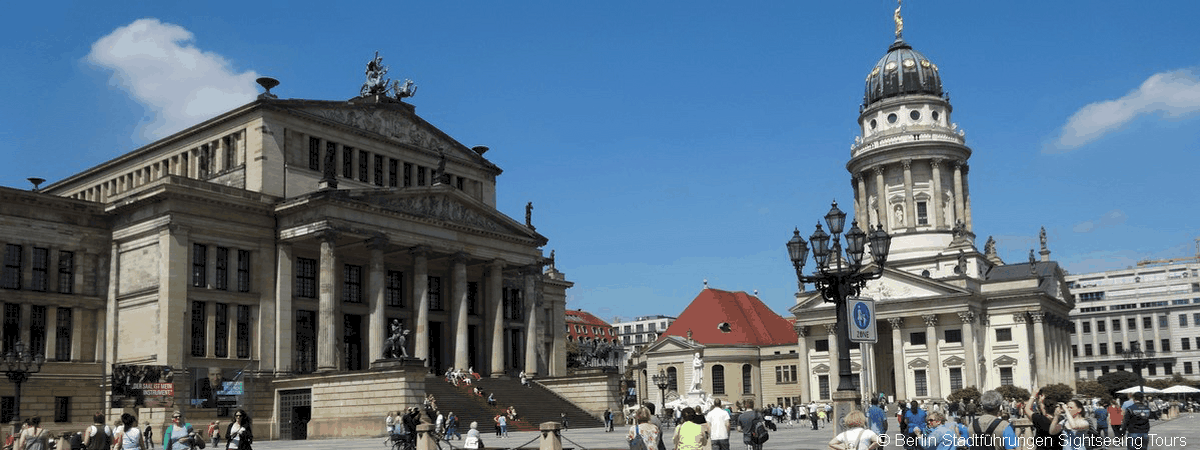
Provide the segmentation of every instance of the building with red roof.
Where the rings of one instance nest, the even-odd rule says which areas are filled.
[[[610,324],[588,312],[581,310],[565,310],[565,321],[567,329],[567,340],[573,342],[580,342],[588,340],[594,340],[600,342],[607,342],[611,344],[617,344],[617,329]]]

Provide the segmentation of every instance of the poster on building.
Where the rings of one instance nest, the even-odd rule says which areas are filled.
[[[175,406],[174,400],[175,390],[172,371],[170,366],[151,365],[128,365],[114,364],[112,371],[112,407],[154,407],[171,408]]]
[[[209,367],[195,367],[190,369],[193,382],[193,387],[190,405],[195,408],[224,408],[239,404],[238,400],[244,393],[244,384],[241,380],[241,370],[236,369]]]

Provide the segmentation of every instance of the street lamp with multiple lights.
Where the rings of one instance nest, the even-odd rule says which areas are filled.
[[[1142,371],[1154,357],[1154,350],[1142,350],[1139,342],[1134,341],[1130,343],[1129,348],[1122,353],[1122,357],[1128,361],[1134,369],[1139,378],[1139,388],[1144,396],[1145,379],[1142,375]]]
[[[30,375],[40,371],[45,361],[45,357],[41,354],[35,355],[26,351],[26,346],[23,342],[17,341],[12,350],[5,352],[2,357],[4,371],[10,381],[15,384],[14,408],[14,416],[11,423],[15,434],[21,422],[20,412],[21,400],[21,385],[28,380]]]
[[[858,295],[865,286],[867,281],[880,278],[889,252],[891,236],[883,230],[882,224],[872,228],[869,234],[860,229],[856,221],[852,222],[850,230],[845,233],[846,242],[845,257],[840,239],[845,222],[846,214],[838,209],[836,200],[824,218],[832,236],[824,231],[819,222],[810,238],[816,269],[811,276],[803,275],[803,269],[810,249],[796,228],[793,238],[787,242],[787,248],[797,276],[799,291],[804,292],[804,283],[812,283],[824,300],[835,304],[839,381],[834,397],[836,409],[835,416],[839,419],[838,428],[842,427],[840,420],[852,408],[858,395],[854,385],[850,363],[849,334],[846,313],[847,298]],[[873,271],[864,271],[864,254],[869,240],[870,254],[875,265]]]
[[[660,396],[662,405],[659,409],[658,413],[661,417],[665,412],[665,390],[671,383],[673,377],[669,375],[662,370],[660,370],[658,374],[652,376],[653,383],[660,388]]]

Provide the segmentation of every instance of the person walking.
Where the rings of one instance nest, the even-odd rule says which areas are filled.
[[[218,447],[221,433],[220,432],[220,424],[217,420],[212,421],[207,429],[208,436],[212,439],[212,446],[215,450]]]
[[[101,412],[93,415],[93,424],[86,429],[83,434],[83,443],[86,449],[93,450],[103,450],[108,449],[112,441],[113,433],[110,427],[104,423],[104,416]]]
[[[713,407],[705,416],[705,420],[709,424],[709,428],[712,450],[730,450],[729,441],[731,426],[731,415],[722,407],[722,403],[720,399],[714,399]]]
[[[871,404],[866,415],[870,430],[879,436],[887,432],[888,424],[887,415],[880,406],[878,397],[873,397],[871,400]]]
[[[1109,421],[1107,409],[1099,404],[1096,404],[1089,407],[1093,410],[1097,431],[1097,435],[1103,437],[1110,437],[1109,429],[1110,421]]]
[[[811,423],[812,430],[819,430],[818,422],[817,407],[816,402],[811,400],[807,408],[808,412],[808,417]]]
[[[754,402],[750,398],[744,401],[744,410],[738,415],[738,423],[743,435],[743,441],[747,449],[752,450],[762,450],[762,442],[756,442],[751,438],[757,423],[765,421],[763,415],[758,411],[754,409]]]
[[[191,424],[185,422],[181,411],[175,411],[172,415],[172,424],[168,425],[164,433],[164,450],[190,450],[194,434],[194,430]]]
[[[1123,413],[1121,408],[1120,408],[1118,400],[1114,399],[1110,402],[1107,408],[1109,423],[1114,437],[1119,438],[1123,436],[1122,421],[1123,423]]]
[[[1140,392],[1134,392],[1132,396],[1133,403],[1129,406],[1123,409],[1123,417],[1122,430],[1125,435],[1128,450],[1146,450],[1148,447],[1151,411],[1149,406],[1144,401],[1144,395]]]
[[[49,434],[45,429],[40,427],[40,416],[32,416],[28,421],[29,426],[21,431],[20,436],[15,446],[19,450],[50,450],[49,441]]]
[[[609,432],[613,431],[613,420],[612,413],[610,408],[606,408],[603,414],[604,426],[605,432]]]
[[[153,436],[152,432],[152,428],[150,424],[147,424],[144,430],[144,439],[146,442],[148,448],[154,446],[152,436]]]
[[[867,417],[860,411],[855,410],[850,412],[844,419],[846,430],[829,441],[827,446],[832,450],[873,450],[882,447],[880,435],[872,430],[866,428]],[[873,398],[872,403],[877,406],[878,398]]]
[[[447,417],[447,427],[445,437],[447,441],[454,438],[462,439],[461,433],[458,432],[459,418],[452,412],[450,412]]]
[[[251,420],[246,412],[242,409],[238,409],[234,415],[234,420],[228,427],[226,431],[226,450],[252,450],[252,445],[254,440],[251,425]]]
[[[501,437],[508,438],[507,421],[507,417],[504,415],[500,415],[498,421],[501,433]]]
[[[1009,422],[999,417],[1004,398],[996,390],[989,390],[982,394],[978,406],[982,413],[969,425],[971,443],[983,443],[991,448],[1015,449],[1018,444],[1017,435]]]
[[[649,409],[643,406],[639,408],[635,414],[636,425],[632,426],[627,434],[627,441],[630,445],[630,450],[653,450],[659,448],[659,443],[661,440],[661,428],[651,422],[652,414]],[[643,444],[635,449],[635,440],[640,437]]]
[[[503,414],[498,414],[493,418],[495,430],[495,437],[502,437],[500,423],[503,417]]]
[[[117,450],[147,450],[148,446],[137,426],[136,419],[134,416],[128,413],[121,414],[121,421],[123,425],[116,434]]]
[[[708,434],[705,430],[703,425],[699,423],[702,419],[693,408],[687,407],[682,409],[681,414],[681,421],[677,426],[673,441],[673,450],[702,450],[707,448],[708,444]]]

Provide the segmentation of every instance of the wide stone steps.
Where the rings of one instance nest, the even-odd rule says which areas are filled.
[[[483,397],[472,394],[473,385],[462,383],[457,387],[445,381],[444,377],[430,376],[426,380],[426,394],[434,394],[439,410],[445,414],[452,412],[459,418],[460,432],[465,435],[472,421],[478,422],[480,432],[486,436],[494,430],[494,417],[505,412],[509,406],[516,407],[518,418],[508,422],[509,431],[522,431],[537,430],[542,422],[560,421],[562,411],[567,413],[570,427],[602,427],[602,421],[539,385],[532,383],[531,387],[523,387],[518,380],[502,378],[484,378],[475,382],[484,392]],[[487,393],[493,393],[497,404],[494,408],[486,404]]]

